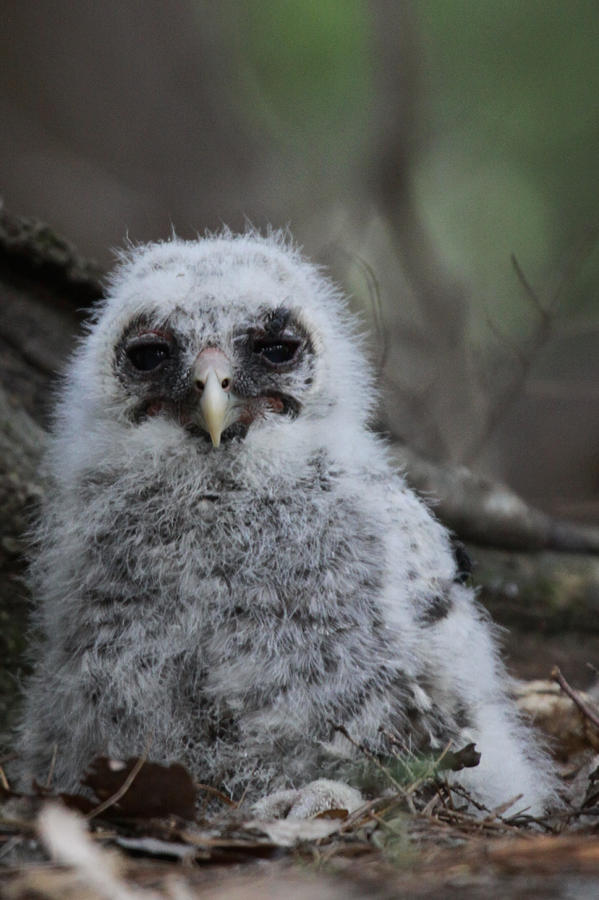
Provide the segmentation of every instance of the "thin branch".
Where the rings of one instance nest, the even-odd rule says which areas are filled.
[[[403,785],[395,779],[391,772],[386,769],[374,755],[363,746],[354,740],[343,725],[336,724],[331,721],[330,723],[334,729],[340,733],[378,769],[381,771],[402,796],[408,798],[408,793]]]
[[[194,782],[194,786],[199,790],[215,796],[227,805],[236,809],[242,802],[237,803],[221,791],[207,784],[198,782]]]
[[[558,683],[561,688],[570,698],[586,718],[593,724],[595,728],[599,729],[599,712],[597,712],[587,705],[573,688],[569,685],[558,666],[554,666],[551,672],[551,677]]]
[[[250,789],[251,782],[258,767],[258,765],[256,765],[253,770],[249,779],[248,780],[240,798],[237,802],[231,801],[231,804],[237,808],[241,808],[243,804]]]
[[[534,306],[540,317],[544,321],[548,321],[550,317],[548,310],[542,305],[537,293],[530,283],[528,279],[523,271],[515,254],[513,252],[510,256],[511,264],[515,271],[519,281],[532,305]]]
[[[525,351],[514,346],[511,351],[517,356],[520,366],[519,370],[496,398],[488,411],[484,427],[466,453],[463,460],[466,465],[471,465],[478,456],[516,398],[520,395],[528,377],[534,362],[551,335],[552,327],[552,318],[540,301],[537,294],[530,284],[514,254],[511,257],[512,264],[529,300],[534,307],[540,319],[540,324],[529,340],[528,345]]]
[[[446,786],[449,792],[456,794],[474,806],[478,811],[488,813],[486,814],[491,815],[491,810],[471,796],[469,792],[468,792],[457,783],[448,783]]]
[[[520,395],[536,359],[555,331],[555,314],[567,285],[571,284],[599,238],[599,229],[590,229],[564,266],[558,283],[547,302],[543,303],[524,272],[515,254],[511,254],[511,263],[527,298],[537,314],[539,322],[529,339],[525,350],[512,346],[512,351],[517,357],[520,364],[520,370],[498,394],[488,411],[484,427],[464,455],[463,462],[469,466],[480,454],[497,427],[516,398]],[[495,326],[489,322],[492,332],[497,335]]]
[[[519,793],[490,811],[491,818],[500,818],[503,822],[503,814],[515,804],[519,800],[523,797],[523,793]]]
[[[599,554],[599,527],[580,525],[549,516],[524,502],[519,496],[505,485],[475,474],[465,468],[431,463],[406,446],[395,446],[395,458],[404,471],[409,485],[421,494],[439,499],[435,509],[441,520],[464,540],[498,549],[525,551],[545,549],[571,553],[588,554]]]
[[[362,745],[355,741],[344,726],[335,724],[329,720],[333,728],[340,733],[380,771],[381,771],[398,792],[399,796],[406,801],[411,812],[416,814],[416,808],[413,801],[413,796],[418,789],[434,775],[440,764],[450,750],[453,742],[449,741],[440,754],[438,758],[434,760],[423,775],[413,780],[407,787],[403,786],[393,775],[375,756]],[[404,762],[406,768],[412,778],[408,764]]]
[[[393,806],[396,801],[387,796],[383,796],[372,799],[366,802],[351,813],[347,817],[340,826],[339,833],[343,833],[349,830],[366,815],[370,816],[372,811],[379,805],[383,807],[383,812],[387,811],[389,807]]]
[[[87,814],[86,818],[90,820],[99,815],[118,802],[129,790],[147,760],[150,747],[152,742],[153,736],[149,737],[143,755],[138,759],[123,783],[119,789],[110,797],[101,803]]]

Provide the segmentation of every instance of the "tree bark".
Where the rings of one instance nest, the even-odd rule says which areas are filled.
[[[0,661],[0,736],[6,726],[16,690],[15,676],[22,665],[29,606],[29,599],[24,579],[27,529],[44,490],[40,465],[51,395],[57,375],[73,345],[81,317],[79,310],[101,294],[99,272],[92,264],[81,259],[73,247],[40,222],[15,217],[0,209]]]

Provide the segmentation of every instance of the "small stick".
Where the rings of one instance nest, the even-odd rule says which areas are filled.
[[[503,814],[509,809],[518,801],[524,796],[521,792],[520,794],[516,795],[511,799],[503,803],[490,811],[490,815],[491,819],[496,818],[500,818],[503,822]]]
[[[385,775],[402,796],[407,797],[407,791],[379,761],[375,756],[351,737],[345,726],[329,721],[333,728],[338,731],[376,767],[385,774]]]
[[[10,790],[10,786],[2,766],[0,766],[0,783],[3,788],[8,791]]]
[[[421,811],[421,815],[426,818],[430,818],[435,808],[441,802],[441,795],[437,792],[426,805]]]
[[[379,814],[373,811],[370,814],[373,819],[386,830],[395,835],[401,837],[405,835],[399,830],[392,824],[388,822]]]
[[[242,806],[243,802],[244,802],[250,788],[251,782],[258,768],[258,762],[252,771],[251,775],[247,782],[245,787],[239,800],[235,802],[231,800],[231,805],[238,809]]]
[[[406,802],[411,812],[415,814],[417,811],[414,805],[412,796],[420,786],[428,780],[434,773],[434,771],[430,771],[418,779],[414,780],[407,788],[397,781],[389,770],[379,762],[379,760],[363,746],[354,740],[344,726],[335,723],[329,719],[329,721],[333,728],[338,731],[375,766],[382,772],[396,789],[398,793]],[[450,749],[453,741],[449,741],[437,760],[435,762],[435,767],[439,765]]]
[[[226,804],[232,807],[236,807],[238,805],[234,801],[225,794],[212,786],[202,783],[194,782],[194,786],[199,790],[213,795],[217,797]]]
[[[558,683],[561,688],[570,698],[589,721],[599,730],[599,714],[589,707],[568,683],[561,672],[558,666],[554,666],[551,672],[552,678]]]
[[[119,801],[126,793],[127,793],[141,769],[146,762],[153,737],[153,734],[148,740],[143,755],[137,761],[121,786],[115,793],[89,812],[85,817],[89,820],[99,815]]]
[[[243,804],[250,788],[249,781],[245,787],[240,798],[237,802],[231,801],[231,803],[235,808],[239,809]]]
[[[490,815],[491,811],[488,807],[480,803],[476,800],[464,789],[459,785],[455,783],[451,783],[446,785],[449,792],[453,792],[473,805],[478,811],[485,812]]]
[[[348,830],[358,821],[365,816],[371,816],[374,809],[380,805],[379,814],[383,814],[396,805],[398,796],[403,800],[400,794],[394,797],[381,796],[366,802],[347,816],[340,827],[339,831],[340,835]]]

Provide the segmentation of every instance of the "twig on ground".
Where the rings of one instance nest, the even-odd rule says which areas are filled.
[[[521,792],[520,794],[516,795],[507,801],[501,804],[490,811],[490,817],[493,819],[497,818],[503,820],[503,814],[515,804],[519,800],[524,796]]]
[[[381,771],[402,796],[409,800],[409,795],[405,788],[380,762],[373,754],[360,744],[353,739],[345,727],[345,726],[336,724],[331,721],[330,723],[334,729],[340,733],[357,749],[380,771]]]
[[[382,807],[381,814],[387,811],[398,799],[398,794],[391,797],[387,796],[380,796],[366,802],[361,806],[346,817],[339,829],[339,834],[350,831],[354,825],[365,817],[372,818],[372,811],[380,806]],[[399,794],[399,799],[403,800],[403,796]]]
[[[479,819],[468,813],[445,808],[444,810],[440,810],[438,816],[436,817],[439,822],[445,822],[446,824],[456,826],[469,833],[473,832],[508,833],[519,830],[516,826],[500,818],[491,818]]]
[[[198,790],[203,791],[215,796],[227,805],[231,807],[237,808],[238,804],[225,794],[212,786],[202,783],[194,782],[194,785]]]
[[[398,796],[407,803],[410,812],[414,814],[418,813],[413,797],[417,790],[434,775],[440,764],[450,750],[452,744],[450,740],[439,756],[428,768],[424,774],[416,778],[406,787],[394,777],[393,773],[386,767],[366,748],[353,739],[344,726],[330,722],[334,729],[339,732],[383,774],[398,792]],[[412,774],[407,763],[402,760],[410,776]],[[377,818],[372,812],[372,817]]]
[[[491,810],[487,807],[476,800],[460,785],[456,783],[446,785],[448,789],[451,793],[455,793],[463,799],[464,799],[479,811],[491,814]]]
[[[442,802],[442,798],[438,790],[421,811],[421,815],[426,818],[433,818],[433,812],[438,805]]]
[[[128,791],[147,760],[149,751],[153,737],[153,735],[148,738],[146,746],[142,755],[137,761],[121,786],[115,793],[86,814],[86,819],[90,820],[104,812],[109,808],[117,803]]]
[[[599,712],[597,712],[587,705],[573,688],[569,685],[558,666],[554,666],[551,672],[551,677],[558,683],[561,688],[570,698],[587,719],[599,730]]]

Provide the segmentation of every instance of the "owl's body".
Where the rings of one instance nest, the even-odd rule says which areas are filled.
[[[341,298],[322,275],[276,237],[226,235],[195,242],[174,241],[134,249],[124,261],[67,373],[47,460],[53,484],[39,528],[31,582],[39,602],[36,671],[29,685],[20,736],[24,776],[45,780],[56,745],[54,784],[71,790],[94,755],[134,756],[148,748],[151,759],[184,762],[199,781],[250,799],[344,771],[356,749],[333,727],[338,724],[373,753],[434,752],[476,741],[482,763],[459,777],[486,804],[496,805],[522,792],[521,805],[540,810],[553,792],[547,763],[505,696],[507,679],[498,660],[491,630],[470,589],[462,585],[448,534],[393,470],[385,447],[365,426],[374,401],[370,375]]]

